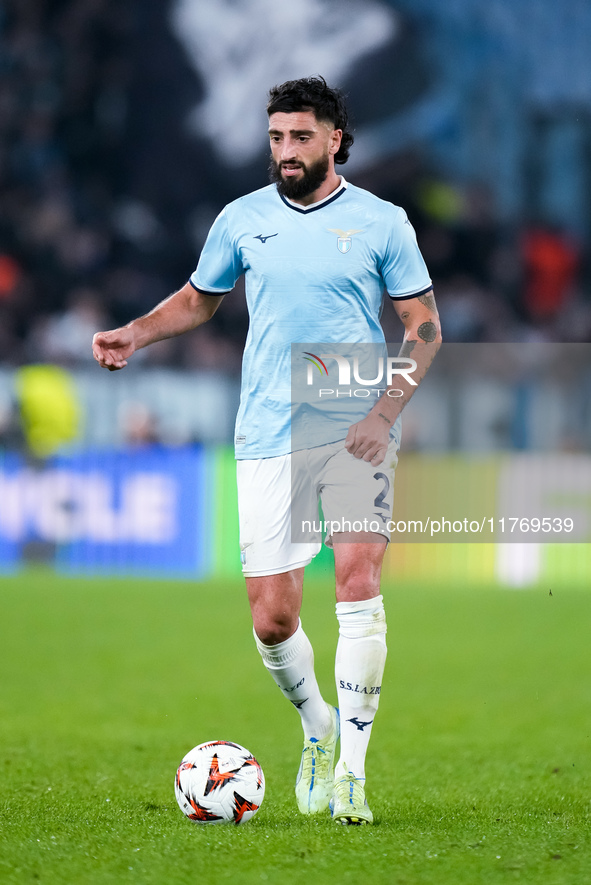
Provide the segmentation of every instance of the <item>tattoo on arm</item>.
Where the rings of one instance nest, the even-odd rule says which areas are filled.
[[[390,427],[392,424],[392,423],[384,414],[380,413],[378,413],[378,416],[387,422],[387,423]]]
[[[402,344],[399,353],[399,357],[410,357],[411,354],[417,342],[416,340],[405,340]]]
[[[430,293],[427,293],[418,297],[418,301],[420,302],[435,314],[436,308],[434,295]]]
[[[417,331],[419,338],[423,341],[429,343],[433,342],[436,338],[437,334],[437,330],[435,324],[431,321],[427,321],[420,325]]]

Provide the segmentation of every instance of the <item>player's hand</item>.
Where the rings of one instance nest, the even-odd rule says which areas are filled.
[[[114,371],[124,368],[127,364],[128,358],[135,352],[136,348],[133,331],[126,326],[115,330],[96,333],[93,338],[92,348],[94,357],[101,367]]]
[[[345,448],[357,458],[370,462],[374,467],[382,463],[385,457],[390,440],[389,432],[390,428],[389,422],[374,413],[370,413],[363,419],[350,427],[345,442]]]

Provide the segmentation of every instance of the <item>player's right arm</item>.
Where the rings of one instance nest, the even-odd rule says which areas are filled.
[[[138,350],[160,340],[173,337],[200,326],[212,317],[222,300],[223,296],[212,296],[198,290],[188,281],[181,289],[171,295],[159,304],[149,313],[131,322],[125,326],[111,331],[99,332],[94,335],[92,347],[94,357],[101,367],[114,371],[125,367],[129,358]]]

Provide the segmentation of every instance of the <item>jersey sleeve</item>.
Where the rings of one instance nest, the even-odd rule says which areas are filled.
[[[404,210],[397,206],[390,228],[388,236],[385,255],[381,267],[381,274],[389,295],[393,299],[402,299],[416,297],[432,289],[432,282],[418,245],[415,232]]]
[[[234,244],[230,235],[226,210],[224,209],[215,220],[209,232],[198,262],[197,268],[190,277],[190,281],[194,288],[211,295],[223,295],[232,290],[243,271],[240,255]]]

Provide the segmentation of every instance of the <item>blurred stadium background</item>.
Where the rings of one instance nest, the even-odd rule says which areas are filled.
[[[293,5],[267,0],[4,0],[0,5],[0,569],[14,570],[31,561],[80,574],[148,574],[202,578],[240,574],[231,439],[247,318],[242,290],[229,294],[210,324],[194,333],[140,352],[122,373],[103,373],[92,360],[90,344],[94,331],[115,327],[148,310],[189,278],[212,220],[227,201],[266,183],[265,96],[270,84],[318,72],[348,92],[357,135],[346,177],[407,209],[434,281],[449,358],[434,369],[406,414],[397,513],[418,493],[439,517],[451,495],[494,518],[515,475],[522,479],[514,516],[553,515],[574,517],[577,529],[554,544],[391,544],[387,575],[525,586],[541,581],[585,582],[591,568],[591,59],[591,6],[583,0],[451,0],[299,0]],[[392,311],[383,315],[388,341],[399,341],[401,331]],[[313,568],[326,567],[326,552]]]

